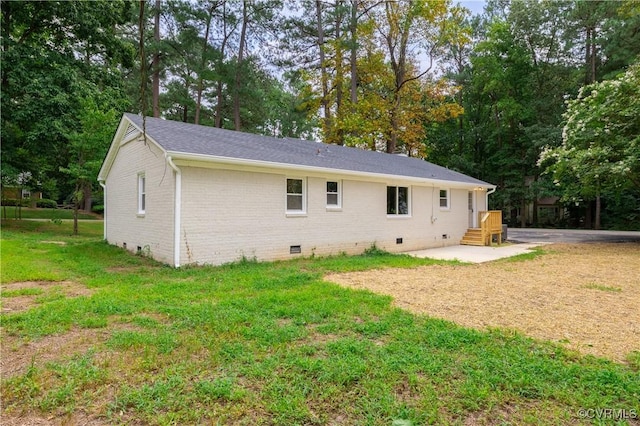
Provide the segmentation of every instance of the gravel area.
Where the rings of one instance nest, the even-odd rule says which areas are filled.
[[[640,350],[640,243],[590,243],[586,244],[555,244],[544,247],[545,254],[529,260],[512,261],[508,259],[481,264],[452,266],[446,265],[425,266],[412,269],[385,269],[360,272],[328,275],[326,279],[350,288],[365,289],[393,296],[396,305],[414,312],[449,320],[466,327],[482,329],[498,327],[517,330],[531,337],[553,341],[579,352],[608,358],[623,363],[631,352]]]

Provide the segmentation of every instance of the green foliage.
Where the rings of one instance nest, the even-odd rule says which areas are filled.
[[[57,203],[55,200],[47,199],[38,199],[36,202],[36,207],[39,208],[47,208],[54,209],[58,207]]]
[[[29,204],[29,199],[19,199],[7,198],[2,200],[2,206],[21,207],[27,207]]]
[[[584,87],[580,92],[578,98],[568,102],[568,108],[565,116],[566,122],[563,132],[563,142],[560,147],[548,150],[541,155],[541,162],[547,165],[547,171],[561,190],[565,201],[577,204],[605,195],[613,199],[619,199],[625,195],[635,197],[639,196],[640,178],[640,125],[637,118],[640,114],[640,65],[636,64],[615,79],[605,81]],[[636,226],[640,226],[640,222],[636,222]]]
[[[19,172],[30,172],[36,185],[53,198],[57,198],[60,191],[65,197],[71,187],[58,170],[71,167],[69,163],[75,160],[69,149],[69,136],[77,127],[77,119],[81,112],[81,100],[88,98],[106,98],[119,110],[125,109],[127,102],[121,89],[121,68],[132,65],[133,51],[129,43],[117,36],[117,30],[124,21],[130,2],[109,0],[90,2],[2,2],[2,116],[1,135],[3,143],[3,169],[8,166]]]
[[[430,160],[498,185],[498,191],[490,197],[491,207],[504,209],[506,220],[520,216],[520,220],[510,225],[535,224],[536,216],[528,217],[522,214],[536,199],[563,195],[544,172],[545,167],[537,163],[541,153],[546,149],[556,148],[562,144],[563,115],[567,108],[566,99],[576,96],[584,81],[611,79],[636,61],[640,48],[639,20],[633,6],[624,2],[554,2],[489,0],[485,8],[485,13],[461,24],[473,27],[473,44],[447,44],[447,70],[460,89],[454,96],[464,108],[464,115],[453,121],[429,124],[427,148]],[[631,220],[638,217],[636,190],[626,196],[608,191],[602,193],[603,215],[608,225],[623,228],[633,227]],[[595,44],[595,57],[584,51]]]

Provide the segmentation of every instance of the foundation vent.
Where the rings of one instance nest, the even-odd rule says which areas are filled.
[[[300,254],[301,252],[301,246],[299,245],[293,245],[291,246],[290,247],[290,254]]]

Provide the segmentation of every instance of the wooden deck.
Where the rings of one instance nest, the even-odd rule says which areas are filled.
[[[502,240],[502,211],[498,210],[499,211],[482,211],[478,213],[479,217],[480,228],[470,228],[463,237],[460,244],[465,245],[486,246],[490,245],[495,234],[499,245]]]

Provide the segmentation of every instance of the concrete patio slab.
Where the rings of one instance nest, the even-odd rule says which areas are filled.
[[[443,260],[457,260],[462,262],[477,263],[481,263],[514,256],[526,253],[531,249],[547,243],[524,243],[522,244],[510,244],[499,246],[474,246],[460,245],[406,252],[405,254],[421,258],[429,258]]]

